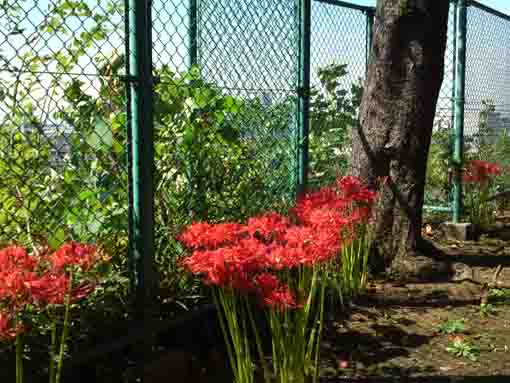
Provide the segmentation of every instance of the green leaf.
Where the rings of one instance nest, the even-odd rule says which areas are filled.
[[[51,248],[55,249],[59,247],[65,240],[66,239],[66,235],[64,229],[61,228],[49,235],[48,242]]]
[[[82,191],[78,196],[78,198],[82,201],[84,201],[88,199],[95,194],[95,192],[91,190],[84,190],[86,191]]]
[[[124,145],[122,144],[116,140],[114,140],[113,143],[112,147],[114,152],[117,154],[123,153],[124,151]]]
[[[95,120],[94,125],[94,129],[86,139],[87,144],[91,146],[94,149],[98,150],[105,146],[111,148],[113,144],[113,134],[109,126],[102,118],[98,116]]]

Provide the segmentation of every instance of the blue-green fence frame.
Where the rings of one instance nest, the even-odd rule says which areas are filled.
[[[149,275],[149,264],[153,257],[152,250],[152,235],[148,228],[151,224],[150,212],[152,212],[152,190],[149,172],[140,174],[141,169],[151,169],[153,165],[150,132],[151,123],[147,120],[152,107],[149,89],[153,84],[153,79],[146,69],[150,62],[150,49],[143,45],[150,43],[150,22],[139,23],[140,16],[137,12],[146,12],[150,8],[148,0],[140,2],[132,0],[131,5],[136,6],[136,12],[132,14],[130,19],[141,29],[131,30],[130,46],[136,45],[137,53],[132,49],[131,95],[132,103],[131,107],[132,153],[133,206],[132,219],[133,227],[131,232],[133,236],[135,265],[145,271],[139,271],[139,287],[145,289],[146,285],[143,281],[143,275]],[[366,52],[365,68],[368,68],[371,47],[372,27],[375,8],[358,5],[336,0],[296,0],[296,5],[299,23],[299,33],[297,65],[299,72],[297,78],[296,90],[297,98],[296,134],[297,146],[295,175],[291,178],[296,181],[296,192],[303,192],[306,188],[309,163],[308,142],[309,119],[310,105],[309,101],[310,81],[310,60],[311,52],[310,39],[312,19],[311,14],[312,3],[317,3],[359,11],[366,16],[366,33],[365,46],[360,48]],[[463,164],[464,101],[466,54],[467,8],[474,7],[509,21],[510,17],[474,1],[451,0],[454,9],[453,42],[454,50],[452,70],[453,85],[451,99],[452,117],[454,137],[454,151],[452,161],[455,167],[452,200],[438,206],[425,206],[426,210],[451,213],[454,221],[459,221],[461,216],[462,181],[460,175],[460,170]],[[199,42],[201,31],[198,23],[201,0],[189,0],[189,66],[199,62],[200,52]],[[141,50],[148,55],[147,61],[137,62],[134,58]],[[137,112],[143,110],[143,121],[138,119]],[[139,182],[142,177],[147,178],[147,183]],[[145,146],[144,151],[139,147],[142,141]],[[145,211],[148,215],[141,218]],[[144,97],[138,97],[143,91]],[[145,3],[144,8],[139,3]],[[140,263],[142,257],[145,261]]]

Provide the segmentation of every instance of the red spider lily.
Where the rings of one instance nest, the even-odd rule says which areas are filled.
[[[54,253],[50,257],[51,262],[56,271],[60,271],[70,266],[79,266],[83,271],[87,271],[91,269],[97,261],[97,248],[92,245],[86,245],[72,241],[64,244]]]
[[[19,307],[28,302],[30,298],[25,283],[35,278],[36,275],[34,271],[38,261],[27,253],[25,249],[17,246],[10,246],[0,250],[0,299],[13,306]]]
[[[27,286],[35,302],[39,304],[63,304],[65,301],[65,297],[69,289],[69,284],[70,280],[68,276],[64,274],[45,274],[45,275],[28,283]]]
[[[70,277],[65,274],[46,274],[27,283],[27,286],[34,301],[39,305],[54,304],[64,304],[66,296],[69,292]],[[90,281],[83,281],[73,288],[70,294],[70,302],[74,303],[90,295],[95,289],[95,285]]]
[[[318,209],[323,210],[335,210],[342,211],[350,205],[350,201],[348,201],[337,193],[336,189],[329,187],[325,187],[316,192],[309,193],[299,199],[298,200],[294,208],[291,209],[291,214],[295,217],[297,221],[303,224],[310,224],[310,213]]]
[[[274,275],[267,272],[265,272],[258,275],[254,278],[254,282],[261,295],[264,296],[268,295],[271,292],[276,289],[280,286],[280,282],[278,278]]]
[[[205,283],[216,285],[223,287],[227,285],[229,280],[229,275],[227,271],[227,266],[225,260],[224,249],[218,249],[216,250],[195,250],[191,256],[186,258],[182,261],[182,265],[194,274],[203,275]]]
[[[202,276],[206,284],[238,290],[243,293],[248,294],[254,291],[258,276],[263,275],[271,280],[269,272],[302,267],[314,267],[315,264],[330,261],[340,253],[343,235],[348,242],[355,233],[356,224],[366,224],[370,218],[371,204],[375,201],[376,193],[369,190],[356,177],[345,177],[338,180],[337,186],[340,190],[330,187],[306,195],[300,198],[291,212],[297,220],[294,224],[287,218],[277,213],[273,212],[250,218],[245,226],[230,223],[220,224],[196,223],[188,227],[178,239],[194,251],[192,255],[182,260],[182,265],[192,273]],[[273,288],[271,295],[266,291],[265,295],[274,306],[281,300],[283,306],[295,307],[286,290],[279,287]],[[363,202],[360,206],[355,202]]]
[[[464,182],[469,183],[485,183],[489,181],[493,177],[500,175],[502,172],[501,166],[495,163],[479,160],[471,160],[468,164],[465,170],[463,178]]]
[[[38,262],[37,260],[29,255],[24,248],[15,245],[4,248],[0,250],[0,272],[6,272],[16,270],[20,270],[33,271],[35,268]]]
[[[313,265],[318,262],[328,262],[338,254],[341,248],[341,240],[337,230],[335,228],[331,230],[323,230],[315,232],[315,239],[311,243],[307,252],[309,255],[304,261],[305,264]]]
[[[206,284],[211,284],[223,287],[238,288],[242,290],[249,290],[249,281],[250,275],[259,271],[269,265],[266,255],[268,251],[268,247],[262,243],[252,238],[240,240],[236,245],[230,248],[222,248],[214,250],[197,250],[191,256],[184,259],[182,265],[193,273],[202,275]]]
[[[295,309],[303,307],[297,303],[295,298],[288,286],[282,286],[277,289],[273,290],[267,295],[263,296],[262,300],[264,304],[271,308],[276,310],[283,311],[290,309]]]
[[[295,247],[302,246],[314,240],[314,235],[315,231],[314,228],[307,226],[293,226],[288,229],[284,235],[284,239],[287,247]]]
[[[319,231],[309,227],[293,227],[288,230],[285,237],[286,241],[285,245],[273,247],[267,255],[267,258],[270,264],[270,268],[275,270],[290,269],[302,265],[312,266],[319,262],[327,262],[333,257],[337,255],[340,249],[340,239],[337,231],[325,229]]]
[[[10,304],[16,307],[22,306],[30,301],[30,295],[26,284],[37,277],[35,273],[22,270],[10,270],[12,271],[0,272],[0,300],[5,300]]]
[[[281,283],[277,277],[269,273],[263,273],[258,275],[253,279],[260,299],[263,304],[277,310],[284,311],[288,309],[295,309],[301,307],[301,306],[297,304],[296,300],[289,287]]]
[[[371,216],[372,211],[370,207],[366,206],[357,206],[359,207],[354,207],[347,218],[350,224],[357,224],[361,223],[363,224],[368,222]]]
[[[205,249],[212,250],[222,246],[232,244],[240,238],[242,234],[241,230],[242,226],[236,223],[229,223],[211,224],[203,222],[198,222],[188,226],[178,238],[183,243],[190,248],[195,249]]]
[[[17,336],[25,331],[25,327],[20,323],[14,326],[12,316],[9,314],[4,312],[0,312],[0,341],[10,341],[17,337]]]
[[[280,239],[290,225],[291,224],[289,219],[275,212],[270,212],[263,215],[249,218],[246,227],[246,231],[252,236],[268,241]]]
[[[266,259],[269,264],[271,269],[279,271],[285,269],[291,269],[303,264],[303,261],[306,257],[306,253],[304,247],[296,247],[274,246],[271,250],[267,255]]]
[[[341,228],[350,223],[345,216],[345,212],[324,208],[325,209],[318,208],[308,211],[308,217],[307,222],[312,227],[317,230],[330,229],[334,229],[338,232],[340,232]]]
[[[75,303],[87,297],[91,294],[96,290],[96,284],[91,281],[83,281],[73,288],[71,294],[71,303]]]
[[[370,204],[372,204],[376,201],[377,193],[368,189],[359,178],[352,176],[346,176],[338,179],[337,181],[337,185],[343,197],[350,200],[360,202],[364,202]]]

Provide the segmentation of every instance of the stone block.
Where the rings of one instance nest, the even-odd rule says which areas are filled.
[[[445,222],[442,226],[443,231],[447,240],[454,241],[470,241],[477,240],[478,234],[475,225],[468,223],[461,223]]]

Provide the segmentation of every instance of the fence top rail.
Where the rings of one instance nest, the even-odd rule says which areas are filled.
[[[477,1],[473,0],[469,0],[468,2],[468,6],[473,6],[491,14],[495,16],[499,17],[508,21],[510,21],[510,15],[508,15],[500,11],[494,9],[486,5],[482,4]]]
[[[375,7],[359,5],[339,0],[313,0],[316,2],[321,3],[348,8],[360,11],[367,13],[374,13],[375,11]]]
[[[345,1],[337,0],[312,0],[319,3],[328,4],[352,9],[357,10],[368,13],[375,13],[375,7],[371,6],[366,6],[350,3]],[[467,3],[468,6],[473,6],[489,13],[500,18],[510,21],[510,15],[504,13],[488,6],[480,3],[475,0],[468,0]],[[450,0],[450,2],[455,3],[457,0]]]

